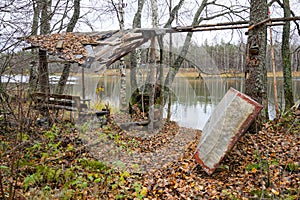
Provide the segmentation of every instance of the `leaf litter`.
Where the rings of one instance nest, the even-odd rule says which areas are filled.
[[[46,196],[51,199],[298,199],[300,195],[300,152],[300,120],[292,114],[275,121],[271,121],[265,124],[262,130],[258,134],[245,133],[227,155],[213,175],[207,175],[195,161],[193,157],[202,131],[179,127],[175,122],[165,123],[163,128],[157,133],[147,136],[122,130],[112,121],[109,125],[102,128],[95,127],[82,134],[76,129],[58,125],[53,136],[45,134],[46,130],[38,130],[22,145],[17,148],[9,147],[10,141],[1,134],[1,156],[1,173],[3,177],[11,175],[8,169],[13,157],[12,152],[19,152],[18,158],[20,167],[17,172],[18,178],[12,176],[9,180],[2,179],[4,193],[7,194],[9,190],[9,184],[16,180],[16,196],[20,199],[34,199],[41,198]]]
[[[157,136],[149,137],[152,139],[135,138],[138,142],[138,146],[126,146],[135,152],[126,157],[125,153],[118,157],[126,166],[132,166],[133,163],[144,167],[141,174],[139,175],[139,179],[147,189],[147,199],[199,199],[208,198],[217,199],[236,198],[240,199],[273,198],[287,198],[296,199],[299,197],[300,179],[300,155],[299,151],[300,145],[300,124],[299,119],[292,117],[280,119],[277,123],[271,121],[265,124],[263,129],[257,134],[246,133],[235,146],[233,150],[229,153],[213,175],[208,176],[194,160],[193,155],[202,132],[191,129],[181,128],[174,122],[167,124],[167,128],[162,131]],[[132,134],[126,134],[123,130],[119,130],[120,137],[122,141],[129,141],[133,138]],[[173,148],[165,148],[170,143],[175,144]],[[184,143],[183,150],[178,143]],[[162,141],[168,141],[165,145]],[[188,141],[183,139],[188,137]]]

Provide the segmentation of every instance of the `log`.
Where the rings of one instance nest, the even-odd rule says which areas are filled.
[[[110,111],[96,111],[95,114],[97,117],[101,117],[106,116],[110,114]]]
[[[124,130],[128,130],[132,128],[140,128],[148,125],[149,123],[149,121],[142,121],[140,122],[128,122],[119,124],[119,127]]]

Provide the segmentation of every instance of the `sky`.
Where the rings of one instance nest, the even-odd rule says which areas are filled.
[[[93,29],[88,27],[82,23],[77,28],[78,31],[89,31],[94,30],[96,31],[120,29],[118,23],[116,16],[116,12],[111,10],[111,1],[107,0],[83,0],[81,2],[83,9],[82,13],[90,12],[85,16],[92,21]],[[247,38],[245,35],[246,29],[239,29],[241,30],[227,31],[216,31],[198,32],[194,34],[193,38],[196,43],[202,43],[206,40],[211,44],[223,42],[228,43],[246,42]],[[172,26],[189,26],[192,22],[194,14],[202,1],[196,0],[186,0],[180,11],[178,18],[173,22]],[[125,14],[125,29],[131,28],[134,14],[135,14],[137,7],[137,0],[124,0],[126,7],[124,8]],[[169,0],[158,0],[159,23],[161,28],[168,18],[169,13],[168,8]],[[247,12],[239,13],[240,17],[235,16],[231,17],[230,16],[220,17],[216,19],[203,22],[205,24],[233,21],[248,20],[249,16]],[[216,0],[216,3],[228,6],[232,9],[243,7],[248,8],[250,4],[248,0]],[[151,8],[150,1],[146,1],[142,14],[142,28],[151,28]],[[274,4],[270,7],[271,17],[282,17],[283,14],[282,10],[278,4]],[[213,15],[222,10],[222,8],[218,6],[209,6],[202,17]],[[300,16],[300,0],[291,0],[290,2],[292,10],[294,11],[297,16]],[[281,35],[276,33],[281,31],[281,27],[274,27],[274,35],[275,41],[280,41]],[[172,0],[173,8],[178,2],[178,0]],[[115,0],[115,4],[120,2]],[[294,26],[292,22],[292,27]]]
[[[114,11],[110,0],[81,0],[81,17],[80,21],[74,30],[84,32],[93,31],[116,30],[120,28],[116,16],[116,12]],[[1,46],[9,38],[13,41],[12,35],[14,28],[20,32],[19,36],[14,35],[14,37],[28,35],[30,31],[32,19],[32,11],[30,11],[31,7],[21,10],[17,8],[22,6],[21,2],[27,3],[31,1],[27,0],[19,0],[15,2],[21,3],[11,8],[10,12],[0,12],[0,19],[6,21],[12,20],[13,22],[9,26],[5,26],[5,22],[1,21],[0,26],[0,40]],[[194,34],[193,38],[196,43],[201,44],[207,40],[209,44],[220,43],[221,41],[227,43],[236,43],[241,41],[245,43],[247,39],[245,35],[245,29],[230,31],[216,31],[198,32]],[[186,0],[180,11],[178,17],[173,23],[172,26],[187,26],[191,24],[194,14],[202,1],[196,0]],[[135,14],[137,7],[137,0],[123,0],[126,5],[124,9],[125,13],[125,29],[131,28],[134,14]],[[169,13],[168,8],[169,0],[158,0],[159,25],[162,27],[168,18]],[[151,10],[150,1],[146,0],[142,15],[142,28],[151,28]],[[216,0],[216,3],[222,4],[234,9],[236,4],[238,8],[242,6],[249,7],[249,0]],[[243,18],[247,19],[248,14],[244,12],[240,14],[241,17],[230,18],[229,16],[225,17],[221,17],[216,19],[204,22],[202,23],[211,23],[233,21],[237,21]],[[270,9],[271,13],[271,17],[282,17],[283,13],[282,10],[278,4],[274,4]],[[217,13],[222,8],[214,6],[210,6],[203,14],[202,17],[210,16]],[[297,16],[300,16],[300,0],[291,0],[291,7]],[[280,42],[281,38],[280,34],[281,28],[277,27],[274,27],[274,41]],[[59,13],[53,17],[52,25],[56,24],[56,28],[60,25],[56,20],[62,16],[63,9],[59,10],[55,10]],[[299,35],[295,34],[296,37],[292,37],[292,42],[299,42]],[[0,0],[0,7],[6,2],[10,0]],[[177,4],[179,0],[172,0],[173,7]],[[57,0],[53,0],[53,9]],[[70,10],[68,15],[71,16],[73,10]],[[112,0],[117,4],[120,0]],[[65,0],[60,2],[65,4]],[[293,22],[291,26],[295,26]]]
[[[116,16],[116,12],[111,13],[111,10],[107,7],[111,7],[111,3],[107,3],[107,1],[101,0],[102,1],[83,0],[81,3],[83,9],[82,13],[90,12],[85,16],[92,21],[93,25],[93,29],[87,26],[82,23],[77,28],[78,31],[89,31],[96,30],[94,31],[110,30],[119,29],[118,22]],[[223,41],[227,43],[229,42],[232,43],[241,40],[245,40],[244,31],[238,31],[220,31],[198,32],[194,34],[193,39],[198,43],[202,43],[206,40],[212,43],[217,43]],[[185,3],[180,10],[178,17],[172,24],[173,27],[178,26],[189,26],[192,22],[193,17],[200,4],[200,1],[194,0],[186,0]],[[124,8],[125,14],[125,29],[131,28],[132,26],[133,17],[136,11],[137,4],[137,0],[130,0],[126,1],[124,0],[127,6]],[[162,27],[165,23],[169,16],[168,6],[169,0],[164,0],[158,2],[159,23]],[[151,28],[151,16],[150,3],[146,1],[142,14],[142,28]],[[241,4],[241,1],[229,0],[217,0],[216,2],[221,4],[230,5],[232,9],[239,6],[244,6],[248,4]],[[218,12],[216,11],[221,11],[221,8],[214,6],[210,6],[206,11],[207,15],[209,16]],[[215,20],[211,20],[203,23],[215,23],[229,20],[222,17]],[[178,0],[172,0],[173,8],[178,2]],[[91,8],[94,10],[91,13]],[[116,4],[119,2],[115,0]]]

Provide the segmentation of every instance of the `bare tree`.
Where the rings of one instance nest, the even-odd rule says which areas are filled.
[[[176,59],[169,72],[166,78],[165,83],[166,87],[169,88],[175,77],[188,51],[189,46],[192,38],[193,32],[188,32],[184,42],[184,44],[180,53]],[[203,0],[194,17],[192,24],[192,26],[197,25],[204,19],[200,18],[201,13],[203,12],[208,3],[207,3],[208,1],[207,0]]]
[[[31,35],[36,35],[38,34],[40,14],[41,12],[41,2],[37,0],[33,0],[32,2],[33,12],[32,27],[31,31]],[[28,94],[29,96],[37,90],[38,78],[38,72],[37,63],[33,60],[31,63],[30,67],[29,86]],[[33,55],[35,51],[36,50],[32,50]]]
[[[290,44],[290,21],[287,21],[283,26],[282,39],[282,43],[281,50],[283,67],[284,87],[285,111],[286,110],[287,110],[293,106],[294,104],[294,100],[292,86],[292,76],[291,65]],[[289,0],[284,0],[283,3],[284,17],[289,17],[291,16],[291,12]]]
[[[39,76],[39,81],[40,91],[45,93],[48,94],[50,93],[49,76],[48,64],[47,59],[47,53],[45,50],[39,49],[39,64],[38,68]],[[51,28],[50,23],[52,15],[51,11],[52,1],[53,0],[46,0],[41,2],[41,13],[40,34],[49,34]]]
[[[194,16],[191,26],[196,26],[203,22],[203,21],[207,21],[218,18],[227,16],[229,19],[233,19],[233,16],[238,16],[236,17],[241,18],[240,13],[244,13],[247,9],[246,7],[242,7],[233,5],[229,6],[221,4],[216,3],[216,1],[213,1],[203,0],[199,6]],[[192,40],[193,32],[188,32],[185,38],[184,43],[179,54],[175,60],[169,72],[165,81],[165,84],[167,88],[168,88],[173,81],[187,54],[190,45]],[[218,10],[218,12],[212,11],[214,12],[208,12],[209,8],[209,6],[212,6],[211,10]]]
[[[57,88],[56,89],[56,93],[61,94],[63,93],[69,76],[71,65],[70,63],[65,63],[64,66],[62,74],[58,82]],[[66,32],[73,32],[74,29],[79,19],[80,15],[80,0],[74,0],[74,11],[72,16],[67,26]]]

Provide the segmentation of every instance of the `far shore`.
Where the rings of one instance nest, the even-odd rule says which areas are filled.
[[[202,73],[193,68],[183,68],[185,69],[180,69],[178,73],[177,72],[176,77],[193,77],[198,78],[203,77],[201,78],[210,77],[214,77],[233,78],[240,78],[244,77],[244,73],[236,73],[232,72],[215,74],[208,74]],[[101,74],[100,75],[96,73],[85,73],[89,76],[100,76],[100,77],[105,75],[108,76],[116,76],[120,75],[120,71],[117,69],[107,69]],[[282,78],[283,77],[283,73],[282,71],[278,71],[277,73],[276,71],[276,77]],[[295,77],[300,77],[300,72],[292,72],[292,76]],[[267,75],[269,77],[273,77],[273,73],[272,72],[268,72]],[[78,76],[80,75],[78,73],[74,73],[71,75]],[[129,74],[130,72],[129,68],[128,70],[127,68],[126,73]]]

